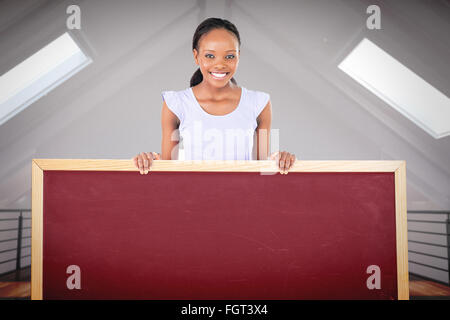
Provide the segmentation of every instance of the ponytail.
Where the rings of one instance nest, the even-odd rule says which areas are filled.
[[[203,78],[203,76],[199,67],[194,73],[191,78],[190,81],[190,87],[193,87],[202,82]]]

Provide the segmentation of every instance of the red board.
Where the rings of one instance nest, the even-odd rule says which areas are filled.
[[[397,299],[396,233],[394,173],[316,173],[292,172],[287,175],[262,175],[256,172],[153,172],[142,176],[138,172],[88,171],[44,171],[43,231],[43,299],[50,299],[326,299]],[[66,272],[69,265],[80,266],[81,289],[67,289],[66,280],[71,275]],[[367,266],[378,265],[381,272],[381,289],[368,289],[366,282],[369,277]]]

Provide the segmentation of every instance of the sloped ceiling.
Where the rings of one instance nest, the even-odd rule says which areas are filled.
[[[450,209],[450,137],[435,140],[340,71],[336,66],[362,38],[367,37],[450,97],[450,68],[447,60],[450,55],[450,6],[448,1],[421,1],[417,0],[391,1],[338,0],[320,1],[266,1],[262,0],[232,1],[118,1],[104,0],[82,1],[21,1],[7,0],[0,3],[0,73],[5,72],[65,31],[66,7],[77,3],[81,9],[82,29],[72,34],[94,60],[91,65],[0,127],[0,208],[29,208],[31,204],[31,158],[88,158],[131,159],[138,151],[160,151],[160,130],[161,90],[183,90],[196,68],[191,54],[191,39],[196,27],[204,18],[212,16],[224,17],[236,24],[241,35],[241,57],[236,78],[240,86],[270,93],[273,106],[273,127],[280,130],[280,147],[308,160],[342,159],[357,160],[398,159],[407,161],[408,209]],[[368,30],[365,23],[367,18],[366,9],[370,4],[379,4],[382,16],[382,30]]]

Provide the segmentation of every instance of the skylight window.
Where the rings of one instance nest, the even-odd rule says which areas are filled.
[[[376,45],[367,39],[363,39],[351,53],[339,64],[339,68],[403,115],[409,119],[436,139],[450,135],[450,99]]]
[[[92,60],[84,54],[68,33],[64,34],[4,74],[0,78],[0,125],[8,120],[72,76],[89,64]]]

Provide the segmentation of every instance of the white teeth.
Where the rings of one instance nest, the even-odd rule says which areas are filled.
[[[222,78],[226,76],[226,73],[210,73],[214,76],[217,77]]]

